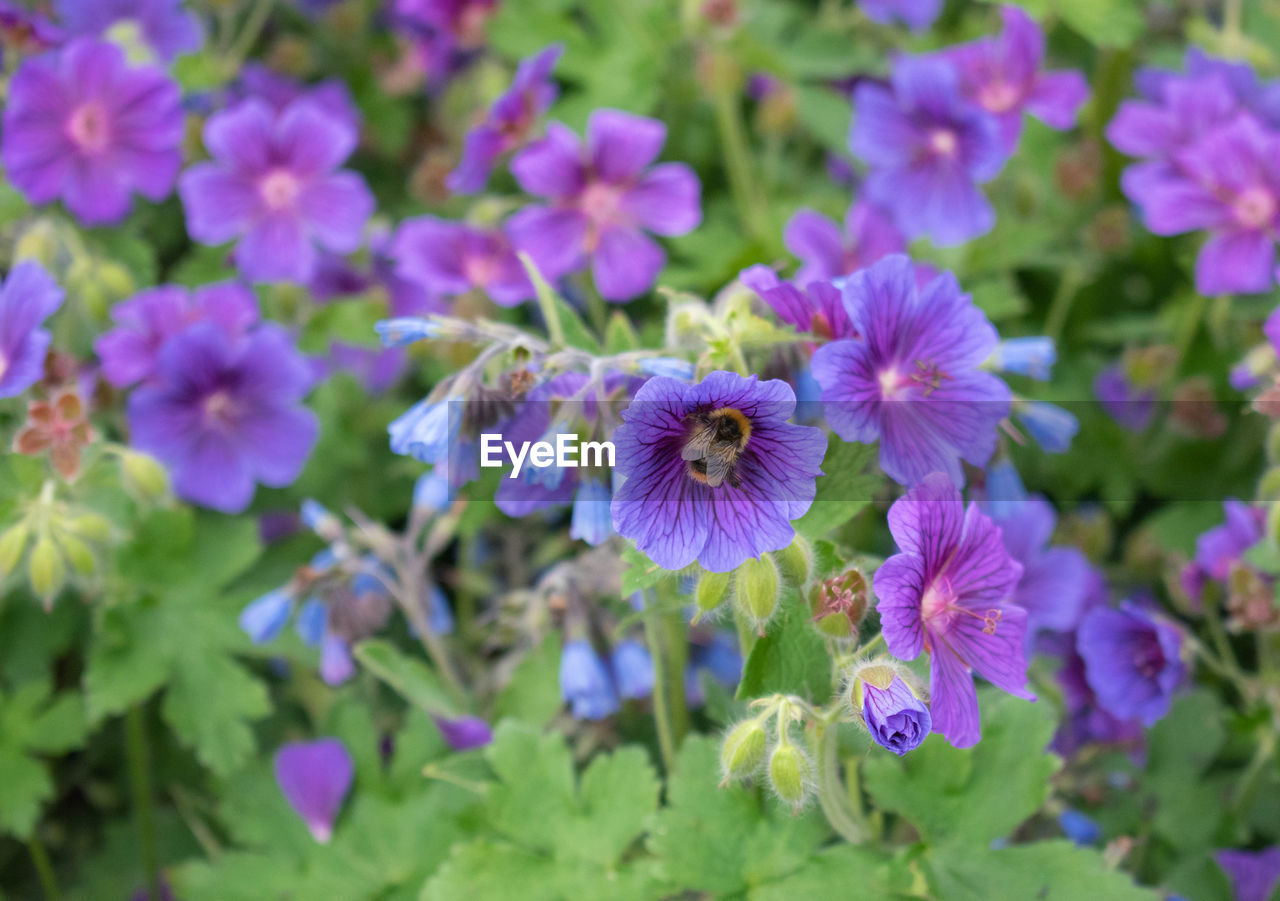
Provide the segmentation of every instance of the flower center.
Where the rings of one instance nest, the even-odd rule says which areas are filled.
[[[466,277],[472,284],[478,287],[484,287],[491,283],[498,273],[498,261],[491,255],[467,255],[463,261],[463,270]]]
[[[1276,200],[1268,190],[1262,187],[1250,187],[1237,196],[1232,205],[1233,212],[1239,224],[1252,229],[1260,229],[1268,226],[1276,216],[1277,210]]]
[[[989,111],[996,114],[1008,112],[1014,108],[1020,99],[1020,92],[1016,85],[1001,79],[985,85],[979,92],[979,104]]]
[[[586,187],[581,196],[580,205],[582,212],[598,226],[602,226],[612,223],[618,218],[621,192],[617,186],[601,182],[596,182]]]
[[[227,426],[231,424],[235,415],[235,403],[227,390],[218,390],[208,396],[204,402],[203,411],[206,424],[217,426]]]
[[[69,135],[74,143],[85,153],[94,154],[104,152],[110,141],[110,124],[106,109],[99,101],[89,101],[76,108],[72,113],[67,126]]]
[[[928,146],[934,155],[942,157],[951,157],[955,155],[959,146],[959,138],[952,129],[944,128],[937,128],[930,132],[928,138]]]
[[[259,190],[263,201],[269,209],[278,211],[293,208],[301,191],[301,182],[291,173],[282,169],[277,169],[267,174],[259,183]]]
[[[910,379],[906,377],[895,367],[891,367],[880,372],[878,378],[881,396],[885,400],[895,399],[910,383]]]
[[[681,451],[681,458],[685,461],[688,474],[691,478],[716,489],[726,481],[736,488],[740,483],[735,468],[740,456],[747,446],[753,428],[750,419],[736,408],[723,407],[707,412],[694,412],[685,417],[689,427],[687,440]]]

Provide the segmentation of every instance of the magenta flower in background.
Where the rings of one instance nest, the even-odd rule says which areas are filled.
[[[930,653],[932,727],[958,749],[976,744],[981,734],[977,697],[971,673],[975,671],[1005,691],[1028,700],[1036,699],[1026,688],[1025,638],[1028,612],[1009,600],[1022,574],[1022,566],[1005,550],[1000,529],[972,503],[966,508],[958,490],[946,475],[934,472],[892,505],[888,515],[889,528],[900,551],[879,567],[873,581],[882,628],[890,653],[903,660],[913,660],[924,650]]]
[[[1074,125],[1079,108],[1089,96],[1088,84],[1082,74],[1073,70],[1041,72],[1045,49],[1044,35],[1038,24],[1017,6],[1004,6],[1000,8],[1005,30],[1000,36],[984,38],[943,51],[942,55],[953,63],[959,72],[961,93],[999,120],[1005,152],[1012,153],[1021,132],[1023,112],[1028,113],[1055,130],[1066,130]]]
[[[334,737],[308,742],[295,742],[284,745],[275,753],[274,766],[276,781],[289,804],[302,819],[317,842],[324,844],[332,839],[334,823],[353,782],[354,766],[351,756],[342,742]]]
[[[891,88],[872,83],[861,83],[854,92],[855,113],[850,133],[850,150],[871,167],[864,186],[867,198],[891,213],[898,227],[910,238],[926,236],[941,246],[955,245],[988,232],[995,224],[995,212],[977,185],[996,177],[1007,159],[996,118],[961,96],[958,74],[950,64],[940,59],[902,57],[894,64]]]
[[[217,323],[231,340],[243,336],[259,319],[257,300],[251,291],[239,283],[226,282],[198,288],[194,291],[179,285],[165,285],[144,291],[125,301],[116,304],[110,312],[116,326],[95,339],[94,348],[102,363],[102,377],[118,389],[149,378],[154,371],[160,351],[166,341],[193,323],[207,319]]]
[[[654,283],[666,260],[665,251],[644,232],[667,236],[684,235],[701,222],[700,184],[694,170],[682,163],[665,163],[651,167],[666,140],[666,126],[661,121],[603,108],[590,114],[585,151],[575,133],[559,123],[551,123],[546,136],[517,153],[510,168],[525,192],[549,199],[549,205],[527,207],[509,220],[509,231],[517,248],[529,252],[549,278],[558,278],[591,262],[594,284],[604,299],[621,303],[646,292]]]
[[[899,23],[904,24],[914,31],[922,31],[928,29],[936,21],[942,10],[944,0],[859,0],[858,7],[873,21],[887,25]]]
[[[234,88],[228,92],[233,103],[254,98],[267,102],[278,114],[296,100],[305,98],[320,106],[333,117],[349,123],[350,127],[359,130],[363,116],[344,80],[332,78],[313,84],[305,84],[279,73],[260,63],[250,62],[242,68]]]
[[[182,0],[57,0],[56,7],[60,21],[71,35],[103,36],[116,29],[132,27],[158,57],[168,62],[178,55],[199,49],[202,39],[200,23],[193,13],[183,8]]]
[[[1280,880],[1280,845],[1256,851],[1226,849],[1217,851],[1213,857],[1231,881],[1235,901],[1268,901]]]
[[[476,289],[482,290],[496,303],[503,306],[514,306],[534,296],[533,287],[504,230],[500,228],[484,229],[427,215],[408,220],[401,224],[390,247],[398,275],[419,285],[433,296],[452,296]]]
[[[196,164],[183,173],[179,186],[192,239],[213,246],[238,238],[234,256],[240,271],[252,281],[306,281],[315,273],[319,247],[338,253],[350,253],[361,246],[364,227],[374,209],[374,200],[362,177],[355,172],[337,169],[355,148],[359,131],[350,123],[334,116],[317,103],[304,97],[277,113],[261,100],[249,99],[211,117],[204,129],[204,141],[214,160]]]
[[[1226,583],[1234,567],[1242,561],[1244,553],[1260,541],[1264,534],[1266,510],[1229,497],[1224,502],[1224,523],[1209,530],[1197,537],[1195,558],[1184,568],[1181,578],[1182,587],[1192,599],[1198,599],[1207,580]]]
[[[491,743],[493,738],[492,729],[484,720],[473,716],[450,718],[433,714],[432,718],[448,745],[455,751],[465,751],[483,747]]]
[[[282,327],[265,323],[243,338],[233,339],[214,321],[196,323],[165,342],[156,359],[152,377],[129,396],[127,409],[133,445],[158,457],[171,471],[176,493],[184,499],[224,512],[242,512],[252,500],[256,482],[278,488],[295,481],[318,437],[317,417],[299,403],[312,384],[312,371]]]
[[[1020,501],[997,505],[997,510],[990,511],[993,519],[1001,528],[1004,545],[1012,557],[1022,565],[1023,570],[1012,597],[1012,601],[1028,611],[1028,639],[1038,630],[1065,632],[1073,630],[1080,620],[1091,576],[1091,568],[1085,555],[1075,547],[1048,547],[1058,515],[1046,499],[1033,495]]]
[[[636,540],[638,548],[665,569],[680,569],[697,560],[706,570],[728,572],[748,558],[787,547],[795,537],[791,521],[803,515],[812,504],[828,441],[820,429],[787,423],[796,406],[792,388],[781,380],[762,381],[716,370],[695,386],[669,377],[654,377],[644,384],[623,414],[624,424],[615,431],[616,471],[627,478],[613,496],[612,517],[617,533]],[[697,456],[693,438],[708,426],[738,448],[726,474],[714,472],[710,460]]]
[[[843,303],[858,339],[834,341],[814,352],[812,374],[821,386],[824,411],[834,432],[847,441],[866,443],[880,440],[880,466],[894,480],[910,486],[936,470],[946,472],[957,486],[964,483],[962,459],[979,466],[986,464],[995,447],[998,423],[1009,413],[1010,390],[998,377],[978,369],[998,342],[995,330],[950,273],[943,273],[919,291],[910,258],[895,254],[849,277],[843,287]]]
[[[25,4],[11,0],[0,0],[0,47],[5,55],[14,50],[21,55],[43,51],[61,43],[65,36],[61,29],[42,13],[30,11]]]
[[[131,194],[136,193],[157,202],[169,195],[181,164],[180,146],[184,125],[179,86],[154,66],[130,67],[117,45],[88,39],[77,39],[61,50],[24,60],[10,83],[0,142],[0,158],[9,181],[33,204],[45,204],[60,198],[83,224],[98,225],[121,221],[131,208]]]
[[[481,122],[467,133],[459,165],[447,176],[445,183],[450,191],[460,194],[477,193],[483,189],[498,158],[523,146],[539,117],[548,110],[558,95],[558,89],[551,76],[564,48],[562,44],[555,44],[520,62],[510,87],[494,101]]]
[[[1077,634],[1077,649],[1085,664],[1085,676],[1101,707],[1118,719],[1138,719],[1148,728],[1168,713],[1174,692],[1183,680],[1186,668],[1181,659],[1183,639],[1180,630],[1171,623],[1150,613],[1137,604],[1127,601],[1118,608],[1098,606],[1085,615]]]
[[[50,331],[40,326],[63,302],[64,292],[40,264],[30,260],[17,263],[9,272],[0,290],[0,398],[12,397],[22,393],[43,377],[45,360],[51,339]]]
[[[856,334],[843,304],[840,290],[827,281],[814,281],[803,290],[794,283],[780,280],[773,269],[758,264],[740,272],[739,280],[754,291],[771,307],[781,320],[796,327],[799,332],[811,332],[822,339],[855,338]]]
[[[1122,364],[1117,363],[1102,370],[1094,380],[1094,393],[1104,411],[1118,424],[1129,431],[1138,432],[1146,429],[1155,413],[1155,393],[1151,389],[1140,388],[1132,383],[1126,374]]]
[[[497,12],[499,0],[394,0],[394,12],[402,19],[429,30],[449,45],[471,50],[483,43],[485,23]]]
[[[870,265],[888,254],[904,252],[907,243],[887,215],[869,202],[859,201],[848,207],[843,229],[826,217],[810,209],[801,209],[792,216],[785,227],[783,237],[786,248],[803,262],[793,278],[800,285],[839,278]]]

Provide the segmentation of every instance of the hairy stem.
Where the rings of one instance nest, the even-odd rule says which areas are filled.
[[[866,842],[869,836],[869,830],[860,812],[854,812],[852,800],[841,784],[838,756],[838,730],[835,721],[819,724],[817,738],[818,796],[821,808],[829,823],[836,832],[852,844],[861,844]]]

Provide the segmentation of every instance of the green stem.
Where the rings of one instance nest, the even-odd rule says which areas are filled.
[[[588,317],[602,344],[607,329],[609,312],[606,303],[596,287],[593,279],[587,276],[581,282],[586,300]]]
[[[674,745],[678,748],[689,728],[689,716],[683,674],[687,665],[688,651],[688,640],[682,614],[678,611],[662,613],[663,630],[666,643],[666,671],[673,675],[668,681],[671,719]]]
[[[1199,330],[1210,300],[1204,295],[1196,293],[1193,298],[1189,309],[1178,332],[1176,343],[1177,360],[1181,363],[1184,359]]]
[[[1060,340],[1062,332],[1083,280],[1083,271],[1079,265],[1068,265],[1063,272],[1057,289],[1052,299],[1049,311],[1046,317],[1045,334],[1057,344]]]
[[[150,780],[150,765],[143,706],[139,703],[128,708],[125,715],[126,750],[135,820],[144,875],[149,899],[159,899],[161,895],[156,825],[152,787]]]
[[[55,873],[43,844],[34,830],[26,842],[45,897],[49,901],[59,901],[62,897]]]
[[[740,100],[735,81],[728,76],[728,71],[735,65],[731,58],[719,54],[713,62],[715,86],[713,98],[718,132],[723,151],[730,187],[739,215],[752,237],[758,241],[763,240],[766,232],[763,221],[763,210],[757,190],[757,183],[753,176],[745,128],[741,117]]]
[[[275,0],[259,0],[249,12],[242,30],[228,53],[228,60],[237,67],[241,61],[246,58],[267,22],[274,5]]]
[[[838,728],[836,723],[831,722],[818,725],[818,797],[822,811],[835,831],[852,844],[861,844],[867,841],[869,833],[867,825],[861,816],[854,811],[852,800],[841,785],[838,756]]]
[[[1252,805],[1267,765],[1275,751],[1276,745],[1276,735],[1269,729],[1260,730],[1257,748],[1240,781],[1233,798],[1233,807],[1238,817],[1244,818]]]
[[[670,776],[674,771],[676,758],[674,729],[672,724],[668,688],[667,669],[657,611],[647,610],[644,619],[644,629],[652,660],[654,678],[653,693],[653,712],[661,755],[666,773]],[[652,600],[646,597],[646,607],[652,606]]]

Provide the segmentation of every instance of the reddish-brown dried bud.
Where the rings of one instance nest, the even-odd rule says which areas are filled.
[[[33,456],[49,450],[54,469],[63,479],[72,480],[79,471],[81,452],[96,437],[88,422],[83,402],[73,390],[58,391],[50,401],[33,401],[29,403],[26,422],[14,439],[14,452]]]

